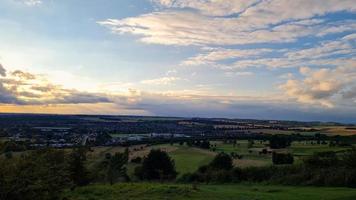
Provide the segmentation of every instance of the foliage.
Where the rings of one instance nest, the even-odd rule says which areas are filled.
[[[177,175],[177,171],[176,173],[174,161],[170,158],[166,152],[159,150],[151,150],[149,154],[144,158],[143,162],[142,167],[137,168],[135,171],[135,175],[140,178],[142,179],[149,180],[169,180],[174,179]]]
[[[1,151],[5,153],[8,152],[18,152],[25,151],[26,149],[26,147],[24,143],[22,142],[6,141],[8,142],[3,143],[5,144],[0,145],[1,146],[3,147],[1,148],[0,149]]]
[[[292,154],[288,153],[281,153],[273,152],[272,156],[272,160],[273,164],[293,164],[294,160],[294,158]]]
[[[107,169],[106,178],[109,182],[111,185],[116,182],[119,178],[123,178],[127,181],[128,177],[126,173],[126,165],[128,161],[128,157],[127,157],[126,153],[115,153],[114,155],[110,157],[108,162]]]
[[[182,175],[179,181],[186,182],[217,182],[222,183],[237,182],[241,182],[245,181],[250,182],[261,182],[276,183],[290,185],[303,185],[326,186],[339,186],[356,187],[356,170],[355,166],[356,160],[356,150],[352,149],[343,153],[341,156],[333,152],[325,152],[317,153],[305,159],[300,163],[292,165],[278,165],[259,167],[237,168],[223,168],[222,166],[213,168],[213,164],[202,166],[194,173]],[[274,162],[280,164],[289,164],[292,160],[292,156],[287,154],[274,154]]]
[[[31,152],[15,158],[7,159],[0,159],[0,199],[23,200],[30,200],[34,199],[39,200],[54,200],[59,198],[62,191],[70,186],[69,176],[66,170],[65,151],[48,149],[49,150],[43,150]]]
[[[285,148],[291,145],[291,139],[286,136],[274,135],[269,139],[269,142],[270,148],[274,149],[278,149]]]
[[[210,167],[214,169],[225,170],[229,170],[233,168],[232,160],[231,156],[225,153],[221,152],[222,153],[217,154],[213,160],[209,165]]]
[[[136,157],[132,159],[131,160],[132,163],[134,163],[138,164],[142,162],[142,158],[138,156],[139,157]]]
[[[254,144],[254,140],[248,140],[248,144],[247,148],[252,148]]]
[[[89,176],[89,172],[85,165],[87,149],[80,147],[81,148],[77,148],[73,149],[69,156],[68,161],[68,167],[69,175],[71,180],[75,186],[81,186],[89,184],[90,181]]]

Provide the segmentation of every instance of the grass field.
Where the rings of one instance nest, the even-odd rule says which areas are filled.
[[[130,147],[130,159],[134,158],[138,156],[143,157],[147,155],[151,149],[160,149],[167,152],[175,162],[177,172],[181,175],[185,173],[197,171],[196,170],[201,166],[209,163],[218,152],[222,152],[229,153],[234,152],[243,156],[243,159],[234,159],[234,165],[239,167],[262,166],[271,165],[272,163],[271,154],[265,155],[260,155],[259,153],[262,148],[266,148],[266,142],[255,141],[253,147],[249,149],[246,140],[239,140],[237,145],[230,144],[226,144],[220,141],[214,141],[210,143],[216,146],[216,151],[207,150],[175,144],[174,145],[166,144],[147,147],[140,145]],[[287,149],[281,150],[292,152],[298,162],[302,157],[314,154],[315,152],[332,151],[339,152],[348,149],[347,147],[329,147],[329,145],[321,145],[302,142],[293,142],[291,146]],[[125,148],[123,147],[94,147],[92,152],[88,153],[88,158],[89,164],[93,166],[96,162],[100,162],[104,158],[106,153],[114,154],[116,152],[123,152]],[[128,174],[132,175],[135,167],[138,166],[137,164],[129,163],[128,168]]]
[[[156,183],[127,183],[125,184],[118,184],[113,186],[105,185],[95,185],[79,188],[74,191],[65,193],[65,197],[70,200],[115,200],[119,199],[132,200],[183,200],[187,199],[192,200],[288,200],[352,200],[356,199],[356,190],[348,188],[306,187],[275,186],[263,185],[244,185],[240,184],[234,185],[199,185],[197,190],[195,190],[189,185],[160,184]]]
[[[295,156],[306,156],[311,155],[318,152],[324,152],[328,151],[339,152],[349,149],[351,148],[349,147],[340,147],[334,146],[336,147],[331,147],[327,144],[319,144],[321,145],[316,144],[312,145],[313,144],[306,144],[297,142],[293,142],[290,148],[289,148],[294,155]]]
[[[189,172],[193,172],[197,170],[199,166],[201,166],[209,163],[213,158],[215,154],[214,153],[209,151],[186,147],[181,147],[176,150],[169,153],[169,154],[175,161],[176,166],[176,170],[181,174],[183,174]]]
[[[255,133],[276,134],[282,134],[289,135],[295,133],[295,134],[310,135],[314,135],[318,133],[324,134],[332,136],[332,135],[336,135],[347,136],[356,135],[356,127],[354,126],[326,126],[322,125],[324,126],[304,127],[295,127],[306,131],[290,130],[285,130],[265,129],[256,129],[250,130],[250,132]]]
[[[168,144],[163,144],[165,145],[160,145],[145,147],[141,145],[130,147],[130,159],[134,158],[138,156],[143,157],[147,155],[151,149],[160,149],[167,152],[175,162],[176,166],[176,170],[178,171],[180,175],[189,172],[193,172],[197,170],[201,166],[210,162],[214,158],[215,153],[207,150],[201,150],[201,149],[184,146],[181,146],[176,144],[172,146]],[[104,158],[106,153],[114,154],[116,152],[123,152],[125,148],[123,147],[95,147],[91,149],[94,150],[88,154],[88,162],[91,167],[97,162],[99,162]],[[128,168],[128,174],[132,174],[137,164],[129,163]],[[141,150],[141,146],[143,147]]]
[[[261,143],[258,141],[256,141],[252,148],[248,149],[248,141],[246,140],[239,140],[235,146],[232,144],[225,144],[222,142],[212,142],[212,144],[216,145],[216,151],[218,152],[222,152],[229,153],[234,152],[238,154],[243,156],[243,158],[241,159],[235,159],[234,161],[234,165],[237,166],[242,167],[259,166],[263,166],[272,164],[271,159],[271,155],[260,155],[258,152],[263,148],[264,148],[267,143]]]

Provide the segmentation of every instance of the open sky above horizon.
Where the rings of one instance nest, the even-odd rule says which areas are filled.
[[[218,117],[297,120],[305,121],[316,120],[323,121],[356,122],[356,0],[148,0],[88,0],[84,1],[62,0],[0,0],[0,112],[79,114],[121,114],[196,117]]]

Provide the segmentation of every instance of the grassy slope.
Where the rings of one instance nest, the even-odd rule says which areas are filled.
[[[337,152],[343,151],[351,148],[347,147],[331,147],[328,145],[319,145],[315,144],[315,145],[293,142],[291,147],[290,148],[290,149],[296,157],[297,156],[302,156],[311,155],[317,152],[318,152],[332,151]]]
[[[97,185],[79,188],[73,192],[69,192],[64,195],[71,200],[112,200],[116,199],[135,200],[181,200],[185,199],[198,200],[216,200],[265,200],[351,200],[356,199],[356,190],[347,188],[329,188],[307,187],[272,186],[254,185],[200,185],[197,191],[192,189],[190,185],[176,185],[168,184],[165,185],[153,183],[139,183],[134,184],[118,184],[113,186],[105,185]]]
[[[268,143],[261,143],[256,140],[250,153],[249,151],[246,140],[239,140],[237,145],[235,147],[231,144],[225,144],[221,142],[212,142],[212,144],[216,144],[217,146],[216,152],[191,147],[183,146],[176,144],[172,146],[168,144],[158,145],[144,148],[143,150],[133,151],[129,154],[131,158],[138,156],[142,157],[148,154],[149,150],[152,148],[156,149],[159,148],[167,152],[175,160],[176,168],[180,175],[189,172],[193,172],[201,166],[209,163],[217,152],[224,152],[229,153],[234,152],[243,155],[243,159],[239,160],[238,159],[234,160],[234,164],[239,167],[260,166],[272,165],[271,155],[259,155],[259,151]],[[296,156],[297,160],[302,157],[307,155],[311,155],[316,152],[327,151],[341,151],[348,148],[342,147],[330,147],[327,145],[315,145],[293,142],[292,146],[288,149]],[[106,153],[124,152],[124,147],[95,147],[92,152],[88,155],[89,165],[92,166],[103,159]],[[130,163],[128,167],[128,173],[132,175],[135,167],[139,165]]]
[[[184,147],[180,147],[180,148],[176,150],[169,153],[169,154],[175,161],[177,171],[181,174],[183,174],[189,172],[193,172],[197,170],[199,166],[201,166],[207,164],[212,160],[214,156],[211,152],[197,149],[195,148]]]

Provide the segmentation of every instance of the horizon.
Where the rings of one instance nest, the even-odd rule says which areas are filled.
[[[118,115],[102,114],[74,114],[76,113],[70,114],[66,114],[46,113],[9,113],[0,112],[0,116],[3,115],[26,115],[55,116],[100,116],[119,117],[123,117],[144,118],[171,118],[192,119],[205,119],[212,120],[217,119],[238,120],[243,120],[264,121],[271,121],[290,122],[311,123],[333,123],[345,125],[356,125],[356,123],[351,123],[353,122],[347,123],[343,122],[331,121],[310,121],[294,120],[278,119],[248,118],[239,118],[219,117],[208,117],[188,116],[163,116],[154,115],[156,116],[150,115],[124,115],[116,114]]]
[[[354,0],[304,0],[292,1],[261,0],[125,0],[121,1],[109,0],[104,2],[99,0],[73,2],[69,0],[2,0],[0,6],[0,113],[86,115],[187,117],[297,121],[306,122],[316,121],[323,122],[356,123],[356,5]]]

